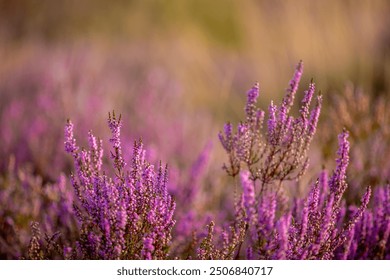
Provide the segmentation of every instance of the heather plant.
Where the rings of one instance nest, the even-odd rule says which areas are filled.
[[[92,259],[168,259],[168,251],[171,240],[171,231],[175,222],[173,218],[175,203],[167,191],[167,168],[160,164],[155,172],[154,167],[145,160],[145,152],[141,141],[135,141],[130,167],[126,168],[127,164],[123,157],[120,136],[122,121],[113,114],[109,116],[108,123],[113,136],[110,140],[112,146],[111,157],[115,174],[111,178],[102,169],[102,141],[89,134],[89,150],[79,148],[73,135],[73,125],[69,120],[65,129],[65,150],[73,156],[76,172],[70,178],[78,200],[74,205],[74,210],[80,224],[80,237],[76,244],[76,248],[69,254],[71,258]]]
[[[225,125],[225,135],[219,135],[222,144],[229,156],[229,166],[223,166],[230,176],[240,175],[242,188],[242,196],[238,204],[244,213],[242,220],[246,223],[245,237],[246,259],[342,259],[355,256],[354,250],[357,242],[361,242],[355,234],[355,227],[360,229],[369,225],[361,225],[361,218],[370,215],[367,209],[372,190],[369,186],[361,199],[361,205],[348,207],[342,198],[348,186],[346,175],[349,158],[349,133],[345,130],[339,136],[339,145],[335,169],[329,180],[326,170],[323,170],[317,182],[312,185],[305,199],[295,198],[291,207],[287,207],[289,200],[280,187],[284,180],[300,178],[307,166],[307,148],[314,134],[318,120],[322,98],[318,96],[316,105],[309,115],[309,107],[314,91],[314,83],[310,84],[309,89],[305,94],[300,111],[300,117],[296,119],[286,116],[292,104],[302,72],[302,63],[299,63],[284,100],[279,108],[270,103],[267,136],[262,142],[262,124],[265,113],[254,106],[258,93],[258,84],[249,91],[246,108],[246,121],[239,124],[237,133],[233,134],[231,124]],[[377,238],[374,247],[381,252],[383,258],[389,233],[387,229],[389,216],[382,211],[382,218],[378,217]],[[279,180],[279,188],[264,188],[265,185],[274,183]],[[385,195],[381,194],[378,202],[384,205]],[[255,184],[258,179],[261,183],[260,189],[256,189]],[[242,164],[248,169],[243,171]],[[240,254],[240,245],[236,254]],[[347,209],[355,209],[348,213]],[[254,163],[259,167],[253,168]],[[207,237],[204,242],[211,239]],[[296,175],[292,177],[294,170]]]
[[[247,94],[247,101],[245,109],[246,119],[238,125],[237,132],[233,132],[233,127],[231,123],[225,124],[224,130],[224,134],[220,133],[219,138],[229,157],[229,163],[223,167],[230,176],[236,176],[244,166],[248,170],[253,181],[260,181],[262,190],[264,186],[279,182],[279,184],[286,180],[291,180],[298,179],[305,171],[308,165],[307,151],[316,129],[317,124],[322,102],[322,97],[318,94],[315,106],[310,113],[310,104],[315,91],[315,87],[314,83],[310,83],[309,88],[305,93],[300,111],[300,116],[296,118],[289,115],[290,110],[293,104],[303,70],[303,64],[301,61],[297,66],[281,105],[277,106],[271,102],[267,124],[267,130],[266,135],[263,135],[263,125],[265,112],[256,106],[256,102],[259,95],[259,84],[257,83]]]
[[[348,157],[349,145],[347,141],[348,134],[345,132],[339,135],[339,148],[336,168],[329,180],[326,170],[322,171],[317,181],[312,185],[305,199],[294,199],[291,210],[283,211],[283,205],[289,202],[275,192],[269,192],[258,198],[255,195],[254,183],[249,177],[249,173],[244,171],[241,175],[241,183],[243,188],[242,205],[248,224],[248,230],[249,238],[246,258],[275,259],[336,259],[355,258],[356,245],[366,241],[354,236],[356,227],[361,228],[361,217],[370,214],[367,208],[371,193],[371,188],[368,188],[362,198],[360,207],[347,207],[341,198],[347,187],[345,172],[348,164]],[[379,240],[372,239],[365,242],[373,242],[375,247],[385,248],[388,237],[389,215],[383,214],[382,218],[377,219],[380,226],[377,231],[381,231]],[[382,200],[379,209],[385,205]],[[380,199],[384,199],[383,193]]]

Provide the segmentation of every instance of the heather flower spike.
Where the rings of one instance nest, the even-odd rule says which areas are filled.
[[[282,107],[285,107],[286,113],[288,113],[290,109],[293,104],[294,100],[303,72],[303,64],[302,60],[301,60],[296,67],[296,69],[293,77],[290,81],[288,89],[287,89],[285,97],[283,98]]]
[[[114,111],[111,116],[110,112],[109,115],[108,120],[108,124],[112,134],[112,139],[111,137],[109,141],[113,144],[114,152],[111,152],[111,157],[114,161],[114,165],[118,172],[118,176],[122,177],[123,176],[122,171],[126,164],[122,157],[121,143],[120,138],[120,131],[122,126],[121,115],[120,115],[118,119],[116,118],[115,113]]]
[[[329,184],[331,192],[334,194],[336,201],[340,200],[342,195],[347,188],[346,177],[346,172],[349,161],[349,152],[350,146],[348,141],[349,133],[344,129],[343,133],[339,134],[339,148],[337,153],[338,157],[336,161],[337,166],[330,180]]]

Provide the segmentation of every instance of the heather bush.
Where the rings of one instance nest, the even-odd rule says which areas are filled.
[[[315,90],[312,82],[305,94],[300,111],[300,117],[295,119],[286,115],[291,107],[297,90],[303,67],[300,62],[281,105],[279,109],[270,102],[268,124],[265,138],[263,134],[262,123],[264,119],[264,112],[256,108],[255,102],[259,94],[257,84],[247,93],[246,120],[238,125],[238,132],[233,134],[231,123],[225,124],[225,135],[219,134],[220,140],[229,157],[229,166],[223,166],[227,173],[233,177],[240,173],[242,192],[240,205],[245,215],[247,242],[247,258],[274,259],[341,259],[355,257],[354,247],[358,241],[354,240],[355,226],[362,216],[370,215],[367,207],[372,192],[369,186],[361,200],[361,205],[348,215],[346,203],[341,199],[348,186],[346,178],[350,147],[348,140],[349,133],[345,131],[339,135],[339,146],[336,162],[336,168],[328,181],[326,170],[323,171],[316,183],[312,185],[305,199],[294,199],[290,209],[285,207],[289,202],[281,188],[283,181],[300,178],[307,166],[306,152],[315,131],[321,107],[321,96],[318,96],[316,105],[309,116],[309,105]],[[376,227],[378,237],[373,247],[383,248],[380,256],[385,257],[383,247],[386,247],[388,236],[389,217],[384,210],[383,217],[377,217],[380,225]],[[386,199],[382,193],[377,200],[380,210]],[[260,188],[255,186],[256,181],[260,181]],[[276,185],[276,187],[264,188],[265,186]],[[218,253],[213,255],[218,259]],[[359,227],[368,226],[359,224]]]
[[[390,186],[383,183],[382,173],[375,174],[382,181],[363,181],[349,179],[346,173],[351,172],[350,147],[350,127],[340,128],[337,153],[333,171],[329,168],[318,169],[315,178],[303,181],[309,162],[309,149],[315,133],[322,105],[322,94],[315,95],[315,86],[312,81],[304,93],[296,118],[293,109],[304,64],[300,61],[279,107],[271,102],[267,113],[258,107],[259,87],[258,83],[248,91],[244,118],[235,131],[231,122],[224,125],[224,133],[219,133],[219,139],[229,161],[223,167],[229,177],[211,167],[212,143],[207,143],[195,161],[188,163],[189,153],[182,148],[158,151],[151,146],[145,148],[142,140],[136,140],[131,151],[129,141],[121,138],[122,118],[109,113],[108,124],[111,134],[109,147],[89,130],[85,149],[76,140],[73,123],[69,120],[65,126],[65,150],[73,159],[73,169],[68,181],[62,174],[56,182],[50,182],[28,166],[18,166],[13,157],[0,177],[0,201],[3,206],[0,213],[0,252],[2,258],[53,259],[258,259],[390,259],[390,209]],[[186,169],[174,164],[168,167],[157,160],[159,155],[170,156],[177,152],[186,165]],[[290,191],[295,185],[290,182],[309,182],[301,195]],[[345,198],[351,188],[361,202]],[[152,125],[153,117],[146,116],[142,126]],[[225,197],[218,197],[214,188],[223,188]],[[145,109],[153,96],[146,94],[145,99]],[[205,188],[204,177],[213,177]],[[110,161],[102,152],[109,148]],[[155,137],[159,133],[149,132],[146,137]],[[216,177],[227,177],[231,179],[216,181]],[[215,204],[208,208],[209,200]],[[175,137],[172,129],[168,134]]]
[[[73,124],[69,121],[65,129],[65,150],[73,156],[76,169],[76,173],[70,178],[80,205],[74,204],[74,211],[81,225],[79,239],[72,257],[84,259],[166,259],[168,255],[168,250],[171,240],[171,233],[174,223],[173,214],[175,207],[175,203],[167,191],[167,168],[160,164],[157,169],[146,161],[142,142],[137,140],[134,144],[133,153],[130,166],[126,168],[127,162],[123,159],[120,135],[120,131],[122,124],[121,117],[117,119],[114,113],[109,116],[108,123],[113,136],[110,140],[112,146],[111,157],[115,174],[112,178],[102,171],[102,142],[89,133],[89,150],[81,149],[77,146],[73,133]]]

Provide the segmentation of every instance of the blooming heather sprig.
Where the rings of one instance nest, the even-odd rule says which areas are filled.
[[[250,181],[250,175],[248,171],[242,171],[240,175],[241,180],[241,184],[243,188],[243,201],[246,213],[246,215],[248,223],[252,224],[256,223],[256,211],[256,205],[254,183],[251,179]]]
[[[284,108],[285,112],[288,113],[290,109],[293,104],[294,100],[303,72],[303,63],[301,60],[296,67],[296,69],[293,77],[290,81],[285,97],[283,98],[282,107],[280,108]]]
[[[257,110],[256,105],[257,99],[259,95],[259,83],[256,82],[254,86],[248,91],[247,96],[247,101],[245,109],[246,114],[247,118],[247,122],[252,124],[256,122],[256,114]]]
[[[116,172],[114,178],[107,176],[105,172],[101,170],[101,164],[102,146],[90,132],[89,139],[90,150],[80,149],[76,146],[66,150],[73,155],[78,174],[72,176],[72,183],[79,201],[74,202],[74,211],[79,220],[81,226],[79,239],[75,251],[74,257],[84,259],[167,259],[168,251],[171,240],[171,231],[175,222],[172,217],[176,205],[167,191],[167,169],[160,164],[157,172],[154,171],[154,166],[146,162],[144,149],[141,141],[135,141],[130,170],[125,170],[126,163],[122,157],[121,143],[119,138],[122,122],[112,114],[108,120],[112,134],[111,141],[114,151],[110,153],[113,160],[113,166]],[[66,143],[75,143],[72,132],[73,126],[68,121],[66,139]]]
[[[122,125],[121,114],[118,119],[116,117],[114,112],[113,111],[112,116],[109,112],[108,123],[108,124],[112,134],[112,136],[109,141],[111,142],[115,152],[111,152],[111,157],[114,161],[114,165],[118,172],[121,173],[126,164],[122,156],[122,153],[120,137],[120,132]]]
[[[145,237],[143,240],[143,248],[141,252],[141,258],[147,260],[151,260],[152,258],[152,254],[155,248],[154,249],[153,242],[154,242],[153,238],[149,237]]]
[[[235,176],[240,172],[240,161],[237,155],[237,151],[235,142],[237,141],[237,136],[233,136],[233,129],[232,124],[228,122],[224,126],[224,136],[221,131],[218,135],[220,141],[223,147],[227,152],[229,157],[229,163],[228,165],[224,164],[223,168],[229,175],[234,177]]]
[[[348,140],[349,133],[345,129],[339,136],[339,148],[337,154],[338,156],[336,160],[337,165],[335,170],[330,180],[329,184],[330,190],[333,194],[336,202],[340,200],[342,195],[347,187],[346,176],[346,172],[349,161],[349,150],[350,148]]]
[[[65,137],[65,143],[64,141],[65,147],[65,151],[72,154],[76,152],[77,152],[76,140],[75,140],[74,136],[73,127],[74,127],[72,122],[69,120],[67,120],[67,124],[65,127],[64,133]]]
[[[298,203],[304,206],[296,205],[297,211],[295,215],[296,222],[291,225],[289,239],[289,248],[287,256],[290,259],[323,259],[346,258],[354,244],[350,240],[355,235],[355,227],[366,211],[371,194],[371,189],[368,187],[365,193],[362,197],[360,206],[351,217],[346,217],[346,206],[342,204],[341,198],[347,187],[345,180],[345,174],[348,162],[349,143],[347,139],[348,133],[345,131],[339,135],[339,143],[338,158],[336,159],[337,165],[332,177],[327,181],[327,176],[325,171],[321,172],[319,180],[313,185],[306,199]]]
[[[268,109],[269,113],[269,117],[267,123],[268,127],[265,138],[263,135],[262,126],[264,119],[264,111],[257,108],[255,104],[259,94],[259,87],[257,83],[247,94],[247,103],[245,108],[246,116],[246,120],[238,125],[237,133],[233,133],[232,125],[229,123],[225,125],[224,135],[220,131],[219,138],[229,157],[229,162],[228,166],[224,165],[224,169],[233,177],[237,175],[244,166],[250,171],[252,180],[259,180],[263,187],[276,181],[283,181],[296,179],[303,175],[308,165],[307,152],[317,125],[322,103],[322,95],[317,96],[315,107],[310,111],[310,104],[315,91],[315,85],[311,82],[308,89],[305,93],[300,111],[300,117],[296,118],[288,115],[294,100],[303,71],[303,64],[301,61],[297,66],[281,105],[277,106],[272,102]]]

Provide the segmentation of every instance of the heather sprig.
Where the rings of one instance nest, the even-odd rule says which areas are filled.
[[[315,91],[315,86],[313,82],[310,83],[309,88],[305,93],[300,111],[300,116],[295,118],[289,115],[290,110],[293,104],[303,70],[303,64],[301,61],[297,66],[296,70],[280,106],[275,105],[271,102],[267,124],[267,129],[265,135],[263,129],[264,115],[264,111],[256,107],[256,102],[259,95],[259,87],[258,82],[247,94],[247,103],[245,109],[246,115],[246,119],[239,124],[234,134],[232,124],[227,123],[224,128],[224,133],[220,132],[219,137],[223,147],[227,153],[229,158],[229,165],[223,165],[228,174],[234,177],[238,174],[243,167],[250,171],[252,181],[259,180],[263,186],[279,181],[280,183],[286,180],[291,180],[299,178],[305,171],[308,165],[307,151],[315,132],[322,103],[322,96],[318,94],[314,108],[310,112],[310,104]]]
[[[327,178],[326,170],[322,171],[320,177],[315,184],[313,184],[309,193],[305,200],[298,201],[295,207],[296,211],[294,215],[295,221],[290,228],[289,240],[288,259],[331,259],[336,258],[336,254],[342,246],[348,253],[350,239],[353,235],[354,227],[368,207],[368,203],[371,195],[371,188],[367,186],[367,189],[361,200],[361,204],[352,216],[346,216],[346,206],[341,199],[347,187],[345,174],[348,163],[349,150],[348,133],[345,131],[339,135],[339,147],[336,160],[337,165],[333,174],[328,181]]]

